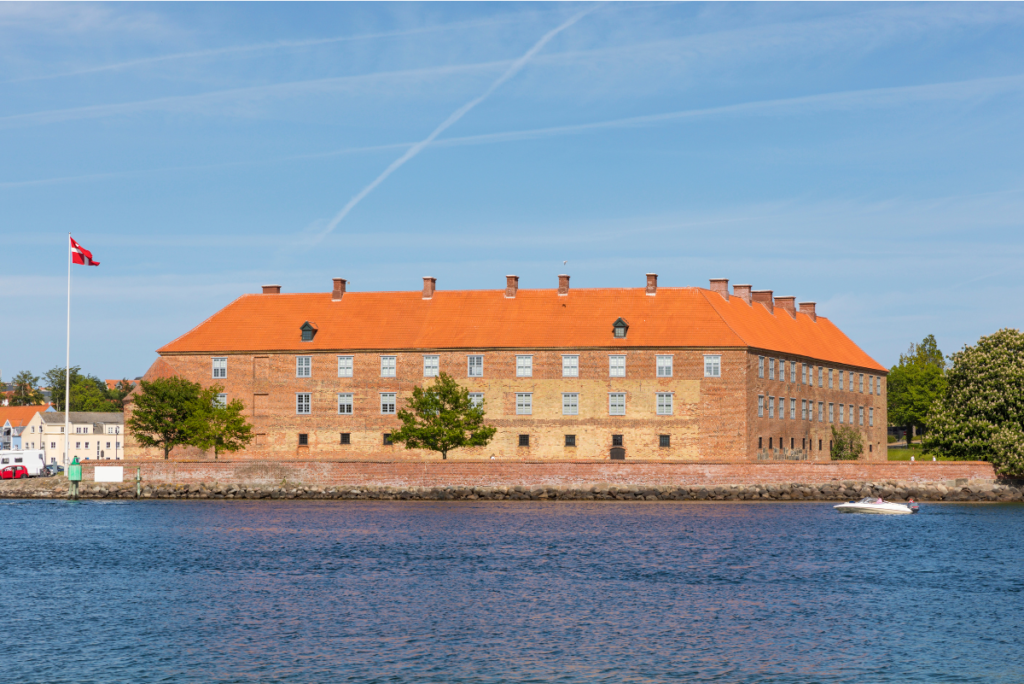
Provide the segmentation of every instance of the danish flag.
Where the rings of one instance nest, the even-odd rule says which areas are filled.
[[[84,248],[72,238],[69,235],[73,263],[82,265],[99,266],[99,262],[93,260],[92,253]]]

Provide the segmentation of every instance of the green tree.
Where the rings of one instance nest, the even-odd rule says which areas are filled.
[[[132,382],[127,379],[123,379],[117,383],[113,389],[107,389],[107,398],[111,405],[118,411],[123,411],[126,398],[134,389]]]
[[[70,411],[105,412],[120,410],[117,406],[110,401],[105,383],[94,376],[82,375],[80,367],[76,366],[70,368]],[[65,390],[65,367],[55,367],[44,374],[51,391],[51,395],[55,410],[64,412]]]
[[[919,344],[911,344],[907,353],[900,356],[899,363],[893,366],[888,376],[888,416],[890,425],[906,427],[908,440],[908,445],[915,428],[927,428],[931,409],[934,402],[945,390],[945,377],[946,361],[933,335],[929,335]]]
[[[173,447],[187,445],[200,446],[209,440],[210,429],[207,423],[210,412],[210,393],[199,384],[177,376],[168,378],[159,378],[149,382],[140,380],[140,391],[135,395],[132,413],[125,427],[143,447],[161,447],[167,460]]]
[[[470,446],[486,446],[496,432],[496,428],[484,425],[484,406],[474,407],[466,389],[445,373],[441,373],[433,385],[427,388],[415,387],[408,405],[409,410],[402,409],[396,414],[403,424],[402,428],[391,435],[392,442],[403,443],[407,449],[425,449],[440,452],[445,460],[450,450]]]
[[[959,460],[983,460],[991,462],[998,474],[1013,477],[1024,477],[1024,334],[1014,329],[1003,329],[992,335],[981,338],[975,346],[967,346],[952,356],[952,366],[947,374],[945,390],[936,402],[931,415],[929,431],[924,440],[924,452],[936,452]]]
[[[12,381],[13,387],[13,392],[9,402],[11,406],[26,406],[41,405],[43,402],[43,394],[38,388],[40,377],[32,375],[30,371],[23,371],[14,376]]]
[[[859,431],[850,426],[843,425],[838,428],[834,426],[831,427],[833,439],[832,438],[831,457],[832,460],[857,460],[863,452],[864,447],[862,437]]]
[[[203,405],[208,407],[202,421],[205,427],[204,433],[197,440],[195,445],[203,449],[213,448],[215,460],[223,452],[235,452],[244,448],[253,440],[252,427],[242,413],[245,407],[241,400],[235,399],[225,405],[220,403],[217,395],[223,390],[221,386],[213,386],[205,390],[201,401]]]

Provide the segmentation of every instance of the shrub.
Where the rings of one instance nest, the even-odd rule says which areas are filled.
[[[856,430],[850,426],[843,425],[838,428],[831,426],[833,438],[832,442],[831,457],[832,460],[854,460],[858,459],[864,449],[862,435]]]

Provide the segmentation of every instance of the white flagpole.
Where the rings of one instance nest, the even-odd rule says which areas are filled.
[[[68,237],[68,284],[67,307],[67,336],[66,359],[65,390],[65,426],[64,455],[63,459],[66,474],[70,463],[68,456],[69,454],[69,414],[70,380],[69,376],[70,358],[70,314],[71,292],[71,265],[72,261],[71,242],[71,236],[69,232]]]

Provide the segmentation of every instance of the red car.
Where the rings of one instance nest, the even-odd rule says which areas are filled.
[[[8,466],[0,470],[0,479],[13,479],[28,478],[29,474],[26,466],[16,465],[14,466]]]

